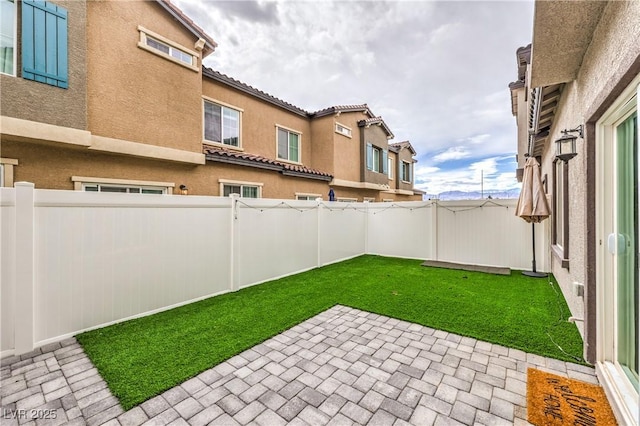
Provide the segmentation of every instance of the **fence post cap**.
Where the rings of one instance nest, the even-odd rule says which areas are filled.
[[[16,182],[14,183],[14,187],[28,187],[33,188],[35,187],[34,183],[23,181],[19,181],[21,182]]]

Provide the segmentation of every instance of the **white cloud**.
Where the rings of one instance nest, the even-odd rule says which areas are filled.
[[[438,154],[433,157],[433,161],[436,163],[447,162],[445,161],[456,160],[466,158],[470,156],[470,152],[463,146],[457,146],[448,149],[442,153]]]

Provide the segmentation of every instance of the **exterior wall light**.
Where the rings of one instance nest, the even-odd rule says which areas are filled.
[[[583,125],[580,125],[574,129],[565,129],[560,132],[564,134],[560,138],[555,141],[556,147],[556,158],[560,159],[566,163],[577,155],[576,146],[576,141],[578,137],[583,139]],[[577,136],[571,133],[577,133]]]
[[[188,195],[188,187],[185,185],[183,184],[179,186],[180,192],[181,190],[181,195]]]

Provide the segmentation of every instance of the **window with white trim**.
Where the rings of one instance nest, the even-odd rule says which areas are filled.
[[[240,111],[233,109],[229,107],[217,104],[204,99],[204,140],[210,142],[227,145],[240,148]]]
[[[375,202],[375,198],[371,197],[364,197],[363,200],[365,202]]]
[[[256,185],[236,184],[223,184],[223,190],[222,192],[224,197],[228,197],[232,194],[238,194],[242,198],[260,198],[260,187]]]
[[[11,75],[15,76],[16,48],[16,26],[17,19],[16,6],[14,0],[0,0],[0,73]]]
[[[388,176],[390,180],[393,180],[394,178],[393,164],[393,160],[392,158],[388,158]]]
[[[339,202],[357,202],[357,198],[356,198],[338,197],[337,200]]]
[[[322,196],[319,194],[296,194],[296,200],[308,200],[313,201]]]
[[[166,182],[120,179],[95,177],[72,176],[71,179],[74,184],[74,189],[82,191],[93,192],[120,193],[153,194],[167,194],[171,195],[173,192],[174,183]]]
[[[335,132],[344,136],[351,138],[352,136],[352,129],[339,123],[335,123]]]
[[[96,184],[88,183],[83,183],[82,188],[84,191],[91,192],[120,193],[152,194],[167,194],[167,188],[163,187],[142,186],[124,185],[103,184],[95,183]]]
[[[281,127],[277,127],[277,158],[295,162],[300,162],[300,134]]]
[[[139,26],[138,28],[140,35],[138,46],[143,49],[169,60],[176,63],[187,67],[198,72],[198,53],[176,43],[168,39]]]
[[[402,161],[401,166],[400,175],[400,179],[404,182],[408,182],[408,183],[412,182],[412,163],[404,161]]]
[[[376,146],[371,143],[366,143],[366,166],[368,170],[379,173],[388,174],[388,151]]]

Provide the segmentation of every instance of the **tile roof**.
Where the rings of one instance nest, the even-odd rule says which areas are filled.
[[[296,106],[256,88],[210,68],[203,66],[203,75],[217,81],[232,87],[238,90],[273,104],[294,113],[308,118],[311,114],[308,112]]]
[[[409,141],[401,141],[403,142],[398,142],[391,144],[389,144],[389,149],[396,153],[403,149],[408,148],[412,153],[413,156],[417,153]]]
[[[285,175],[302,177],[330,181],[333,176],[328,173],[313,169],[300,165],[288,163],[249,153],[230,150],[205,144],[203,147],[203,152],[207,160],[235,164],[243,165],[271,170],[278,171]]]
[[[390,129],[381,117],[371,117],[364,120],[362,120],[358,121],[358,126],[363,127],[367,127],[373,124],[381,125],[389,137],[389,138],[393,138],[394,136]]]
[[[311,113],[311,117],[320,117],[337,113],[344,112],[354,112],[360,111],[365,113],[369,115],[370,117],[374,117],[374,114],[369,109],[367,104],[351,105],[341,105],[333,106]]]
[[[167,10],[172,16],[193,33],[200,38],[204,39],[206,43],[204,49],[208,51],[205,55],[213,52],[217,46],[217,43],[200,27],[169,0],[157,0],[157,2]]]

